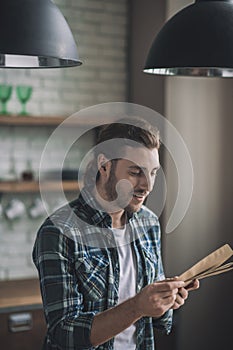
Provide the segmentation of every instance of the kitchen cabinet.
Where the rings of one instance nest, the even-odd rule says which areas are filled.
[[[46,325],[43,312],[39,285],[39,281],[36,279],[28,279],[26,280],[4,281],[0,282],[0,339],[1,349],[8,350],[41,350],[46,330]]]

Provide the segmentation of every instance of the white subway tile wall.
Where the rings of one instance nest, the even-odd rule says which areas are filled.
[[[128,50],[127,46],[128,38],[128,0],[53,0],[60,9],[70,26],[76,40],[80,58],[83,62],[82,66],[74,68],[38,70],[26,69],[0,69],[0,84],[11,84],[13,88],[12,96],[7,104],[7,108],[11,114],[19,114],[21,107],[16,94],[16,85],[30,85],[34,88],[31,98],[27,104],[27,111],[33,116],[68,116],[86,107],[105,102],[127,101],[127,83],[128,79],[127,58]],[[30,193],[20,194],[8,193],[0,195],[0,266],[0,280],[27,278],[38,276],[31,258],[32,248],[36,233],[44,217],[36,219],[29,218],[28,210],[40,193]],[[20,179],[24,170],[29,166],[33,169],[35,178],[38,178],[41,155],[46,143],[54,128],[50,127],[34,127],[0,126],[0,180],[14,178]],[[93,134],[72,148],[66,157],[64,168],[77,168],[82,156],[93,142]],[[4,212],[12,198],[19,198],[25,205],[25,213],[19,218],[11,221],[6,219]],[[48,158],[47,169],[56,169],[61,150],[68,147],[68,139],[64,138],[55,144],[53,150]],[[51,203],[55,207],[61,204],[60,199],[53,196]]]
[[[125,101],[127,92],[127,63],[128,7],[128,0],[120,0],[116,1],[104,0],[63,0],[65,1],[55,0],[54,3],[57,4],[69,24],[76,41],[80,58],[83,62],[82,66],[73,68],[65,69],[28,70],[24,69],[21,70],[9,69],[0,70],[0,84],[4,83],[13,85],[13,91],[12,96],[8,104],[9,111],[17,114],[20,110],[20,103],[17,98],[16,93],[15,86],[22,84],[31,85],[33,88],[32,96],[27,105],[28,111],[33,115],[69,115],[85,107],[103,102],[116,101]]]

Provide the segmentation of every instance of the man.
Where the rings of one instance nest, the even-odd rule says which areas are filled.
[[[33,252],[33,258],[39,272],[43,302],[48,329],[44,349],[60,349],[64,350],[79,349],[150,350],[154,349],[154,328],[162,332],[169,333],[172,325],[172,310],[180,307],[188,296],[188,290],[183,287],[184,283],[176,278],[165,280],[160,249],[160,228],[157,216],[143,205],[154,185],[157,172],[160,166],[158,152],[160,143],[158,131],[141,119],[134,118],[107,125],[100,132],[93,159],[87,167],[85,178],[85,186],[78,198],[54,213],[44,223],[38,233]],[[193,281],[189,290],[198,289],[198,281]]]

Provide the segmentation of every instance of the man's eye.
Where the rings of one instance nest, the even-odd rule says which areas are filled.
[[[139,171],[130,171],[130,175],[135,176],[141,175],[139,174],[142,172]]]

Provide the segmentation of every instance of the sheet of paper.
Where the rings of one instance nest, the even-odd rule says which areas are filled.
[[[186,286],[194,279],[200,279],[219,274],[224,273],[233,269],[233,263],[222,264],[227,260],[233,255],[233,251],[229,244],[226,244],[221,247],[202,259],[194,265],[189,269],[180,275],[179,278],[184,281]]]

